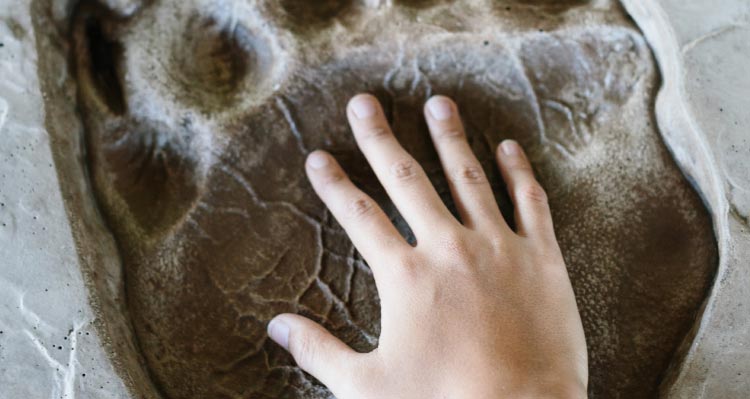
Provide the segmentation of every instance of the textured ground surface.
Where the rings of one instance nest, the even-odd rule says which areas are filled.
[[[750,93],[750,78],[745,69],[750,53],[750,3],[744,0],[727,0],[717,7],[713,2],[691,2],[687,8],[686,3],[676,0],[645,1],[625,1],[629,11],[644,31],[655,52],[663,72],[664,80],[656,108],[661,132],[683,170],[701,189],[712,213],[720,250],[719,271],[702,319],[680,350],[683,360],[674,364],[661,387],[662,396],[673,398],[742,398],[750,395],[750,339],[750,292],[750,176],[747,172],[750,168],[750,100],[745,93]]]
[[[320,321],[358,349],[367,350],[378,344],[378,299],[369,270],[308,186],[301,165],[309,150],[324,147],[339,155],[358,183],[381,200],[398,224],[407,229],[382,193],[349,135],[343,112],[347,98],[359,91],[373,91],[381,98],[402,142],[422,162],[448,202],[447,189],[419,112],[426,97],[438,93],[453,96],[462,107],[472,143],[501,195],[502,186],[491,162],[491,149],[509,136],[522,142],[531,152],[541,178],[550,193],[559,236],[578,296],[590,346],[592,397],[652,397],[679,343],[687,335],[719,262],[708,215],[661,143],[652,114],[657,73],[648,46],[618,5],[569,2],[562,5],[522,2],[401,2],[380,8],[343,0],[320,5],[302,1],[250,4],[238,2],[160,1],[123,20],[88,2],[75,10],[72,35],[80,97],[87,133],[89,168],[100,204],[117,238],[123,259],[128,305],[140,347],[156,385],[167,397],[325,397],[328,393],[291,365],[289,357],[265,338],[265,323],[281,311],[300,312]]]
[[[604,1],[555,3],[546,1],[466,2],[446,11],[449,1],[350,1],[328,2],[282,1],[278,7],[257,1],[185,3],[176,14],[164,1],[140,10],[138,0],[107,0],[114,13],[86,12],[66,0],[0,0],[0,255],[0,398],[37,397],[124,398],[180,397],[181,385],[230,393],[241,389],[266,391],[271,396],[299,397],[309,383],[289,365],[289,359],[269,345],[249,357],[262,341],[256,327],[270,308],[298,309],[325,320],[342,337],[367,348],[378,326],[365,322],[377,312],[365,268],[312,195],[297,168],[304,152],[319,145],[337,151],[368,191],[380,192],[347,137],[340,108],[349,92],[372,88],[388,103],[402,138],[430,168],[438,186],[445,190],[423,129],[410,113],[429,92],[458,96],[479,154],[487,161],[487,147],[501,138],[515,137],[531,148],[542,179],[551,192],[558,229],[582,307],[592,352],[592,390],[599,397],[651,397],[667,362],[672,365],[660,387],[665,398],[745,398],[750,391],[747,322],[750,243],[748,227],[747,139],[746,50],[750,12],[746,1],[708,2],[624,0],[655,52],[665,77],[661,83],[640,34],[619,9]],[[710,235],[703,214],[656,137],[660,132],[680,166],[701,191],[711,211],[720,251],[719,270],[699,324],[688,317],[701,273],[711,273],[710,261],[685,271],[673,265]],[[231,220],[232,211],[256,221],[236,238],[257,246],[251,235],[268,240],[266,260],[235,243],[217,242],[203,247],[195,236],[182,248],[172,242],[189,234],[196,220],[224,236],[231,227],[207,219]],[[265,230],[260,209],[289,214],[303,237],[290,246]],[[265,277],[282,276],[276,291],[237,306],[230,302]],[[193,258],[213,266],[180,279],[170,261]],[[283,264],[309,278],[298,300],[267,301],[298,289]],[[272,180],[286,169],[289,187],[302,187],[299,198]],[[273,258],[288,247],[318,260]],[[675,355],[668,348],[680,342],[680,319],[692,329]],[[94,66],[68,67],[70,55],[97,60]],[[183,322],[181,305],[210,309]],[[107,227],[91,193],[90,175],[96,175],[99,204],[106,214]],[[256,171],[275,162],[288,166],[260,178]],[[175,297],[159,285],[171,281],[182,287]],[[226,184],[232,193],[217,193],[221,179],[248,182]],[[99,28],[110,41],[87,44]],[[130,165],[146,165],[140,178],[126,172]],[[590,64],[594,79],[582,79],[578,69]],[[225,253],[235,253],[233,264],[215,263]],[[87,26],[80,19],[91,13],[100,22]],[[196,204],[215,205],[210,219]],[[555,47],[546,66],[540,60],[549,46]],[[554,76],[576,84],[555,88]],[[113,21],[112,16],[136,13],[132,20]],[[234,352],[215,346],[218,341],[239,347]],[[173,377],[176,372],[192,373],[190,382]],[[616,88],[607,75],[630,83]],[[70,35],[77,35],[80,48],[70,47]],[[202,365],[202,371],[185,367],[190,360]],[[326,397],[324,392],[312,388],[309,397]],[[78,111],[88,115],[85,132]],[[178,333],[169,323],[189,326]],[[485,72],[511,63],[506,71]],[[167,318],[158,309],[175,309]],[[274,372],[266,372],[265,353]],[[147,331],[149,321],[160,330]]]

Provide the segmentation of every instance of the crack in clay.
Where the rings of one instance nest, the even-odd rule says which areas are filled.
[[[299,149],[302,154],[307,154],[311,152],[305,146],[303,137],[298,128],[293,116],[292,115],[283,98],[279,96],[276,100],[276,104],[279,109],[282,113],[288,125],[298,144]]]
[[[77,346],[77,335],[83,325],[82,323],[75,323],[73,327],[69,332],[68,335],[71,348],[68,352],[67,362],[64,364],[55,359],[49,352],[46,346],[42,344],[32,331],[24,328],[23,332],[35,346],[39,352],[45,359],[54,371],[54,376],[55,387],[50,394],[50,399],[65,398],[76,399],[76,380],[78,375],[76,366],[78,362],[75,349]]]
[[[241,185],[257,204],[266,209],[276,206],[285,208],[310,223],[311,225],[318,226],[319,224],[314,217],[308,215],[303,212],[293,204],[286,201],[269,201],[263,200],[249,182],[237,171],[225,164],[222,164],[218,169],[227,174]]]
[[[720,27],[713,30],[692,40],[681,47],[680,53],[684,56],[695,48],[703,42],[722,35],[737,29],[742,29],[746,28],[750,26],[750,24],[738,24],[734,23],[736,24],[731,24]]]
[[[6,121],[7,115],[9,111],[9,107],[7,102],[4,98],[0,97],[0,129],[2,129]]]

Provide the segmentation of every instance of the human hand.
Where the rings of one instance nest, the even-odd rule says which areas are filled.
[[[379,206],[350,181],[332,156],[319,150],[309,156],[306,167],[310,182],[372,269],[381,302],[381,332],[378,348],[368,354],[357,353],[319,325],[299,315],[285,314],[275,317],[268,326],[269,336],[291,353],[299,366],[325,384],[339,398],[586,398],[588,374],[585,337],[570,281],[554,232],[545,193],[533,175],[532,167],[518,144],[507,140],[498,147],[497,160],[515,207],[516,232],[504,221],[483,170],[467,143],[456,105],[445,97],[432,97],[425,107],[425,115],[462,222],[457,221],[443,203],[421,167],[397,142],[375,97],[360,94],[352,99],[346,111],[357,142],[391,199],[417,238],[415,247],[405,241]]]

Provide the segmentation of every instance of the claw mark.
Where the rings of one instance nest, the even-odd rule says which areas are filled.
[[[547,106],[555,110],[563,113],[571,123],[574,134],[578,137],[580,136],[574,122],[574,115],[571,109],[560,102],[544,101],[540,99],[534,87],[532,79],[527,68],[518,57],[514,54],[513,59],[521,72],[524,79],[522,83],[528,86],[534,115],[539,131],[539,140],[540,144],[552,147],[565,157],[569,159],[573,159],[573,152],[557,140],[552,139],[548,137],[547,127],[544,121],[542,106]]]
[[[532,80],[526,67],[515,52],[511,52],[513,61],[516,65],[517,69],[521,71],[524,81],[521,83],[528,87],[529,94],[531,98],[531,103],[533,107],[534,116],[539,132],[539,142],[543,145],[551,145],[561,153],[567,157],[571,156],[570,155],[565,148],[561,146],[556,142],[548,139],[546,131],[546,126],[543,119],[540,100],[534,88]]]
[[[395,97],[396,95],[393,85],[393,81],[395,80],[395,77],[402,68],[404,63],[405,55],[403,45],[403,43],[399,43],[398,54],[392,66],[386,73],[383,80],[383,85],[384,89],[388,92],[391,97]]]
[[[575,133],[573,139],[578,141],[582,141],[575,122],[575,118],[573,112],[571,108],[565,104],[559,101],[553,100],[543,100],[542,103],[545,106],[561,113],[565,116],[567,124],[568,124],[571,131]],[[579,144],[583,144],[582,142]]]
[[[425,89],[425,98],[431,97],[433,91],[432,86],[429,80],[426,76],[424,72],[419,63],[419,59],[415,57],[412,63],[412,68],[414,75],[410,89],[410,95],[415,96],[418,90],[421,83],[424,83]]]
[[[564,148],[568,156],[572,156],[576,151],[576,147],[581,148],[585,147],[591,141],[591,135],[588,130],[580,126],[577,120],[574,110],[571,106],[560,100],[544,100],[543,103],[544,106],[563,115],[570,131],[573,137],[564,137],[569,140],[550,140],[555,142],[562,148]]]
[[[430,97],[434,91],[431,83],[420,63],[420,57],[415,57],[407,62],[402,45],[400,45],[398,57],[394,62],[392,67],[385,73],[383,80],[383,86],[392,98],[398,97],[398,92],[408,87],[409,96],[417,96],[420,87],[423,87],[426,97]],[[396,86],[402,82],[396,80],[400,73],[409,74],[403,83],[404,87]]]

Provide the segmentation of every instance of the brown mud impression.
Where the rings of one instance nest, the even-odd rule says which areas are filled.
[[[80,110],[85,124],[88,169],[96,198],[117,241],[122,262],[127,307],[144,363],[160,395],[169,398],[330,398],[326,388],[294,366],[293,359],[266,337],[265,324],[279,312],[298,312],[320,322],[360,352],[376,348],[379,331],[379,302],[370,270],[307,183],[302,166],[307,153],[320,147],[336,154],[359,186],[376,197],[405,235],[411,234],[355,146],[345,121],[344,106],[352,95],[366,90],[379,96],[401,142],[424,166],[446,203],[454,206],[420,112],[425,99],[434,94],[453,96],[462,110],[471,144],[489,175],[506,216],[512,213],[491,153],[500,140],[514,137],[528,149],[539,177],[549,194],[558,236],[573,281],[588,340],[591,372],[591,398],[655,398],[661,378],[694,322],[716,269],[717,249],[708,213],[661,141],[652,113],[659,74],[647,44],[617,3],[577,1],[323,1],[212,1],[154,0],[126,17],[90,0],[76,6],[71,26],[72,56]]]

